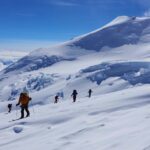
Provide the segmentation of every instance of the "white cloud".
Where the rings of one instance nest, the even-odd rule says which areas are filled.
[[[144,16],[150,17],[150,9],[148,10],[144,13]]]
[[[79,4],[75,2],[71,1],[61,0],[56,0],[54,1],[50,1],[50,4],[60,6],[78,6]]]
[[[52,47],[50,46],[55,45],[61,42],[62,41],[51,41],[35,40],[24,40],[12,39],[8,40],[10,39],[6,40],[8,39],[2,39],[4,40],[0,40],[0,51],[5,51],[3,50],[8,51],[6,50],[11,51],[31,51],[35,49],[39,48]]]
[[[134,2],[137,2],[142,6],[146,8],[149,8],[150,6],[150,0],[137,0]]]

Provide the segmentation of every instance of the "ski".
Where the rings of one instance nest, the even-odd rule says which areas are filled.
[[[25,117],[23,118],[12,119],[11,121],[8,122],[13,122],[19,120],[21,120],[26,118],[28,117]]]
[[[17,118],[19,119],[13,119],[8,122],[15,122],[13,121],[21,120],[21,118]],[[23,118],[22,117],[22,119],[23,119]]]

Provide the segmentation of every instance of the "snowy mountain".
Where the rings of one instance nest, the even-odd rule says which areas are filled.
[[[71,83],[73,79],[80,80],[80,79],[73,76],[80,74],[80,78],[82,77],[98,84],[107,79],[111,77],[118,77],[129,82],[131,84],[145,83],[149,83],[149,56],[150,48],[149,50],[150,43],[149,45],[150,37],[149,39],[150,29],[150,17],[143,18],[135,17],[131,17],[121,16],[123,17],[118,17],[111,22],[105,26],[97,30],[87,34],[83,35],[72,40],[56,46],[46,49],[38,49],[32,52],[28,55],[22,58],[1,71],[0,74],[1,85],[0,87],[1,95],[8,95],[4,98],[7,100],[11,100],[16,99],[21,90],[25,87],[32,91],[36,91],[37,88],[41,90],[48,86],[47,83],[47,75],[50,81],[52,80],[53,76],[57,76],[58,81],[52,83],[56,84],[60,80],[65,82],[68,77],[71,79],[66,81]],[[93,70],[88,74],[81,70],[87,70],[87,68],[97,68],[97,70]],[[62,89],[60,88],[52,94],[48,96],[53,95]],[[32,84],[39,85],[35,88]],[[31,82],[33,77],[35,83]],[[48,82],[50,87],[52,84],[51,82]],[[61,88],[68,88],[65,85]],[[7,90],[5,90],[5,86],[7,86]],[[115,72],[113,68],[117,69]],[[35,80],[36,77],[39,80]],[[1,99],[3,102],[3,96]],[[41,73],[43,77],[41,78]],[[46,75],[46,80],[44,77]],[[14,84],[14,79],[16,81]]]
[[[149,115],[150,65],[150,17],[132,17],[122,16],[115,19],[103,27],[87,34],[77,37],[72,40],[66,42],[46,49],[38,49],[25,56],[2,70],[0,73],[0,116],[4,122],[0,126],[0,146],[1,150],[5,150],[10,147],[15,150],[19,147],[19,150],[24,150],[24,148],[41,150],[43,148],[47,149],[49,146],[53,150],[75,150],[79,148],[90,150],[150,150],[149,142],[150,138],[148,130],[149,126]],[[32,98],[32,104],[34,107],[29,108],[33,111],[31,117],[23,121],[9,122],[10,118],[14,118],[19,116],[15,107],[13,107],[14,111],[6,116],[4,113],[9,100],[15,106],[20,92],[25,88],[28,90]],[[73,105],[70,96],[74,88],[78,90],[78,102]],[[60,104],[53,104],[55,94],[61,95]],[[87,91],[91,88],[93,91],[91,100],[87,96]],[[27,146],[22,148],[23,140]],[[144,141],[143,136],[147,138]]]
[[[150,18],[145,18],[131,17],[127,17],[123,16],[117,18],[107,25],[95,31],[80,37],[75,39],[72,43],[71,41],[71,45],[76,46],[78,46],[85,49],[92,50],[100,51],[103,47],[107,46],[112,48],[119,47],[126,44],[136,44],[141,42],[149,42],[149,39],[147,40],[148,36],[149,38],[150,23]]]
[[[14,52],[10,51],[1,51],[0,54],[0,70],[2,70],[15,62],[29,53],[26,52],[18,52],[12,51]]]

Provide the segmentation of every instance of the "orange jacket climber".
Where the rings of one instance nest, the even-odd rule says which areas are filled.
[[[21,105],[24,106],[28,105],[28,104],[31,99],[28,95],[27,93],[21,93],[20,96],[19,100],[17,105]]]

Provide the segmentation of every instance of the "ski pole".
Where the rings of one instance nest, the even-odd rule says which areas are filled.
[[[18,115],[18,110],[16,106],[16,118]]]
[[[35,113],[32,101],[31,99],[31,104],[33,113]]]

